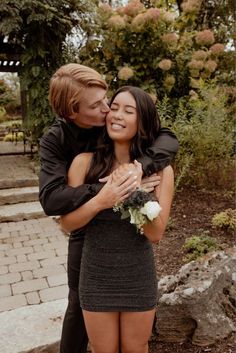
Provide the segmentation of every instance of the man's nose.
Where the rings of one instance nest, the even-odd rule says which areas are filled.
[[[107,103],[105,103],[102,109],[104,111],[102,112],[108,113],[110,110],[110,108]]]

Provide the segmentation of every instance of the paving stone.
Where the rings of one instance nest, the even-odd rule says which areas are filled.
[[[41,303],[40,302],[40,298],[37,292],[29,292],[31,293],[27,293],[26,296],[27,302],[29,305],[33,305]]]
[[[61,285],[63,286],[59,286],[41,290],[39,291],[39,295],[42,302],[46,302],[55,300],[60,299],[67,298],[68,296],[68,286],[66,285]]]
[[[9,272],[20,272],[30,270],[36,269],[40,267],[40,263],[37,261],[28,261],[26,262],[18,263],[10,265],[9,266]]]
[[[0,275],[8,273],[8,267],[6,266],[0,266]]]
[[[25,272],[21,272],[22,280],[24,281],[31,280],[33,279],[33,275],[32,271],[23,271]]]
[[[16,259],[17,257],[17,262],[19,263],[28,261],[27,260],[27,259],[26,255],[17,255]]]
[[[16,272],[17,273],[8,273],[0,276],[0,284],[10,284],[15,283],[21,281],[21,277],[20,273]]]
[[[57,256],[59,257],[55,257],[51,259],[40,260],[41,266],[44,267],[54,266],[57,265],[67,263],[67,257],[65,256]]]
[[[11,294],[11,288],[9,284],[5,284],[7,285],[0,285],[0,298],[4,297],[8,297],[11,296],[12,292]]]
[[[48,282],[50,287],[53,287],[62,285],[67,284],[67,274],[65,273],[61,273],[63,274],[52,275],[54,276],[48,276],[47,279]]]
[[[33,270],[33,275],[35,278],[39,278],[56,275],[57,274],[65,273],[66,271],[64,266],[62,265],[59,265],[55,266],[43,267],[36,270]]]
[[[7,256],[11,256],[24,255],[29,254],[33,252],[33,247],[21,247],[23,248],[11,249],[7,250],[6,253]]]
[[[0,266],[4,265],[8,265],[11,264],[16,263],[16,257],[14,256],[8,256],[0,258]]]
[[[17,295],[1,298],[0,299],[0,312],[6,311],[14,309],[27,305],[26,297],[22,294],[18,295]],[[2,328],[2,321],[0,327]],[[1,353],[3,352],[0,349]]]
[[[48,288],[48,285],[45,279],[32,279],[34,280],[23,281],[13,284],[12,287],[13,294],[18,294],[36,291],[41,289]]]
[[[56,256],[55,251],[49,250],[48,251],[38,252],[30,254],[28,256],[29,261],[34,260],[50,259]]]

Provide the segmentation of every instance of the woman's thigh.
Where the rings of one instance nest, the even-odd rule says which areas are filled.
[[[93,352],[98,353],[117,353],[119,348],[119,312],[92,312],[83,310],[83,314],[85,322],[86,329],[88,334],[90,344]]]
[[[153,323],[155,315],[155,309],[143,312],[122,312],[120,315],[120,328],[121,350],[123,352],[137,352],[141,351],[141,348],[147,344],[152,332]]]

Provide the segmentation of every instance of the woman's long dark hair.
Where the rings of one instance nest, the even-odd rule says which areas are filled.
[[[160,120],[154,103],[150,96],[140,88],[131,86],[124,86],[117,90],[111,99],[110,104],[111,105],[117,95],[122,92],[128,92],[132,95],[136,102],[137,120],[137,134],[132,138],[130,146],[130,160],[132,161],[144,155],[147,148],[152,146],[158,135],[160,128]],[[90,184],[98,182],[98,179],[109,175],[111,171],[115,160],[114,149],[114,143],[109,137],[105,127],[99,141],[91,163],[85,182]]]

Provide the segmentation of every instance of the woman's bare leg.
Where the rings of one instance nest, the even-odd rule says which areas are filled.
[[[118,353],[119,345],[119,312],[92,312],[83,310],[83,314],[91,348],[93,353]]]
[[[120,315],[120,327],[121,349],[122,353],[148,353],[148,341],[151,335],[152,329],[155,313],[155,309],[143,312],[122,312]]]

